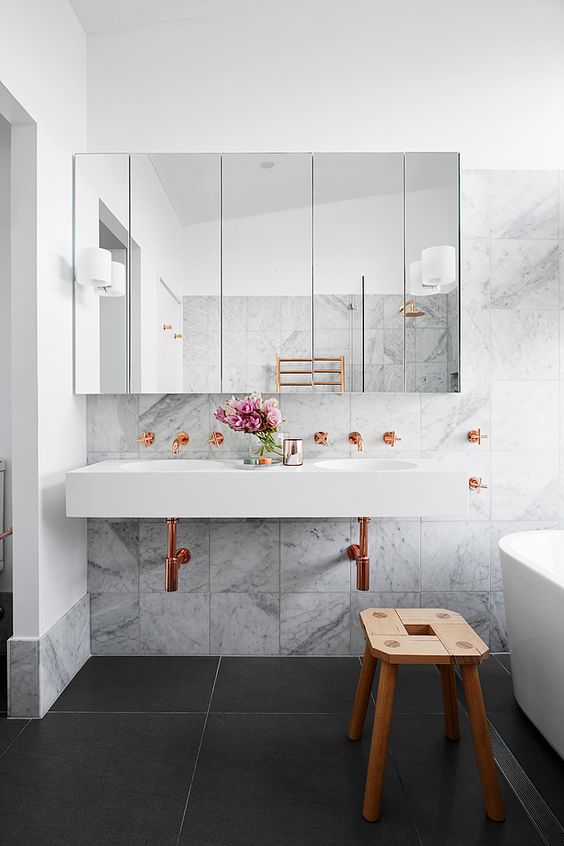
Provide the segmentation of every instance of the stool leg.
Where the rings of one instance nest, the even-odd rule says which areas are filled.
[[[452,741],[458,741],[460,738],[460,730],[458,704],[456,693],[456,684],[454,668],[452,665],[443,664],[438,666],[441,674],[441,683],[444,709],[445,731],[446,738]]]
[[[370,822],[375,822],[380,818],[381,810],[381,801],[387,755],[394,696],[398,669],[397,665],[381,662],[375,714],[365,790],[363,810],[363,817]]]
[[[500,822],[505,819],[504,811],[496,768],[493,755],[477,665],[473,664],[461,665],[461,672],[469,713],[486,812],[490,819]]]
[[[372,655],[368,643],[366,645],[363,661],[355,695],[352,712],[348,728],[347,735],[348,739],[356,741],[361,739],[363,729],[377,663],[377,659]]]

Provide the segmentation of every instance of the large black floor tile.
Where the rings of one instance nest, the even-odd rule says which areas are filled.
[[[564,826],[564,762],[516,704],[512,711],[489,711],[489,718],[529,778]]]
[[[216,671],[218,659],[213,657],[172,657],[164,656],[146,657],[91,657],[52,707],[52,711],[142,712],[177,711],[207,711]]]
[[[0,718],[0,757],[7,748],[15,739],[26,725],[28,721],[24,719],[8,719],[4,714]],[[0,765],[0,773],[1,771],[1,763]]]
[[[461,719],[462,738],[458,743],[445,740],[442,717],[431,715],[394,715],[391,743],[392,754],[408,797],[411,809],[425,846],[540,846],[541,842],[522,808],[502,778],[500,782],[507,816],[505,823],[494,823],[485,816],[478,772],[469,724],[465,717]]]
[[[516,706],[513,690],[512,677],[500,662],[490,656],[486,661],[479,665],[479,673],[486,710],[502,710],[513,711]],[[464,702],[464,696],[462,683],[460,678],[458,684],[460,697]]]
[[[266,658],[222,658],[211,706],[212,712],[258,713],[347,713],[351,710],[360,669],[358,658],[302,658],[298,657]]]
[[[204,715],[172,714],[160,715],[50,714],[41,721],[32,721],[0,761],[1,846],[127,846],[175,846],[203,725]]]
[[[396,691],[394,701],[394,713],[414,714],[443,714],[442,690],[440,673],[434,665],[401,665],[398,669]],[[376,696],[378,677],[377,673],[374,688],[374,696]]]
[[[352,743],[345,739],[346,726],[341,716],[329,714],[307,715],[211,715],[208,721],[181,839],[182,846],[253,846],[258,843],[273,846],[344,846],[363,843],[381,846],[416,846],[421,843],[414,825],[399,781],[392,766],[386,783],[383,820],[376,824],[365,823],[361,815],[367,760],[368,742]]]

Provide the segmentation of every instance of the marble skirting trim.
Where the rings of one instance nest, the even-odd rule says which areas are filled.
[[[11,717],[41,718],[90,656],[90,596],[86,594],[40,638],[19,639],[12,637],[8,642],[8,712]]]

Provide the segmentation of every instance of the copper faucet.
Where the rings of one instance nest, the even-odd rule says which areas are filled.
[[[476,493],[479,493],[481,489],[487,489],[487,485],[483,484],[481,477],[470,477],[468,483],[470,490],[476,491]]]
[[[178,575],[180,566],[189,562],[191,558],[191,552],[186,548],[176,549],[176,541],[178,518],[166,518],[167,528],[167,555],[165,559],[165,591],[172,592],[178,590]]]
[[[220,432],[215,431],[211,433],[211,434],[208,440],[209,445],[212,446],[219,447],[223,444],[224,440],[224,435]]]
[[[181,446],[185,446],[189,441],[189,435],[185,432],[180,432],[175,438],[172,444],[172,453],[176,455],[179,453]]]
[[[349,443],[352,445],[356,445],[359,452],[364,450],[364,445],[362,435],[358,432],[351,432],[349,435]]]
[[[143,431],[137,439],[137,442],[141,444],[145,447],[147,447],[153,444],[155,440],[155,435],[151,432]]]

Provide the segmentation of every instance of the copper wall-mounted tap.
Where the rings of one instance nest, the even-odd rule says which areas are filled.
[[[172,444],[172,453],[176,455],[179,453],[181,446],[185,446],[189,441],[189,435],[184,432],[180,432],[175,438]]]
[[[219,447],[223,444],[224,440],[224,436],[221,432],[217,432],[213,431],[208,440],[209,445]]]
[[[314,433],[314,442],[315,444],[328,446],[328,433],[319,431]]]
[[[143,431],[137,439],[137,443],[142,444],[145,448],[153,444],[155,440],[155,435],[151,432]]]
[[[481,489],[487,489],[487,485],[483,485],[481,477],[470,477],[468,483],[470,490],[476,491],[476,493],[479,493]]]
[[[476,443],[480,445],[482,440],[488,438],[487,434],[483,434],[479,428],[470,430],[467,434],[468,441],[472,443]]]
[[[394,431],[389,431],[383,434],[383,440],[388,446],[393,447],[395,443],[401,441],[402,439],[396,435]]]
[[[358,452],[363,451],[364,445],[362,435],[358,432],[350,432],[348,440],[349,440],[349,444],[357,446]]]

